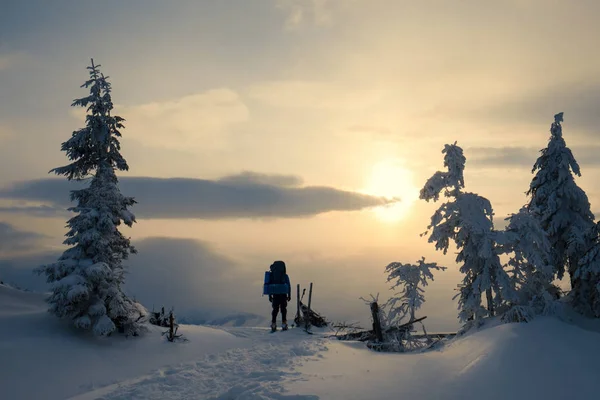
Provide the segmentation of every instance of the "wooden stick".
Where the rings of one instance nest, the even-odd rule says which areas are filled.
[[[309,294],[307,310],[307,316],[305,324],[305,328],[308,330],[310,326],[310,311],[312,296],[313,283],[312,282],[310,283]]]
[[[298,324],[300,321],[300,284],[297,284],[297,312],[296,316],[297,320],[296,323]]]

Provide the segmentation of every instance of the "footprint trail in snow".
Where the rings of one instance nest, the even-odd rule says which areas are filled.
[[[306,361],[322,357],[318,354],[327,349],[324,339],[305,339],[306,333],[293,330],[276,335],[259,328],[224,328],[230,333],[258,343],[248,348],[235,348],[219,354],[208,355],[200,360],[159,369],[150,375],[119,383],[73,398],[79,400],[98,399],[105,400],[146,399],[150,400],[181,399],[236,400],[272,399],[291,400],[317,400],[318,396],[286,394],[283,383],[307,379],[295,369]],[[194,343],[185,343],[186,347]]]

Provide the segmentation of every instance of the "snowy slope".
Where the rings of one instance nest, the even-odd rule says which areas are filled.
[[[299,371],[311,377],[308,381],[292,383],[287,387],[293,392],[306,392],[310,387],[310,393],[318,395],[320,399],[386,399],[397,398],[482,400],[529,399],[600,399],[598,380],[600,373],[600,334],[565,323],[553,318],[541,318],[528,324],[515,324],[501,325],[474,333],[466,337],[456,339],[442,350],[419,354],[384,354],[368,351],[361,345],[337,342],[329,345],[329,351],[321,362],[308,365]]]
[[[514,324],[491,327],[454,340],[441,349],[421,354],[383,354],[367,350],[362,343],[340,342],[326,338],[324,334],[307,335],[299,329],[271,334],[264,328],[231,327],[215,328],[182,325],[182,331],[191,341],[187,343],[166,343],[160,336],[161,329],[143,338],[129,339],[119,338],[97,339],[65,329],[65,325],[46,313],[42,296],[0,286],[0,384],[4,399],[69,399],[73,400],[108,399],[204,399],[222,400],[275,399],[283,400],[416,398],[421,399],[598,399],[597,379],[600,375],[600,335],[597,321],[582,320],[576,321],[586,329],[551,318],[540,318],[529,324]]]

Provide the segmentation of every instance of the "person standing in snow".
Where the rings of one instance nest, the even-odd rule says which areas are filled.
[[[269,300],[272,304],[272,320],[271,327],[272,331],[276,331],[276,322],[279,311],[281,309],[282,323],[282,330],[288,330],[287,317],[287,302],[291,300],[291,286],[289,277],[286,272],[286,264],[282,261],[275,261],[270,267],[270,271],[271,271],[269,284],[270,288]]]

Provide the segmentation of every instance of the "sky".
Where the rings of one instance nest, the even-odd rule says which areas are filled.
[[[443,145],[457,141],[467,156],[466,189],[490,199],[498,228],[527,201],[526,194],[537,152],[546,145],[554,113],[564,112],[563,135],[581,166],[582,176],[576,182],[586,191],[594,211],[600,211],[598,158],[600,115],[600,54],[597,50],[599,3],[592,0],[421,1],[351,0],[158,1],[146,0],[91,2],[33,0],[25,2],[0,1],[0,277],[40,289],[44,280],[31,275],[31,269],[61,255],[71,184],[47,172],[68,162],[59,145],[84,124],[85,111],[70,106],[74,99],[85,96],[86,67],[92,57],[112,84],[115,113],[126,119],[121,150],[131,169],[120,175],[121,191],[139,201],[133,210],[139,221],[131,228],[122,228],[141,252],[129,259],[128,289],[145,302],[173,304],[178,308],[232,310],[268,314],[269,304],[261,294],[263,273],[275,259],[286,261],[293,285],[313,282],[315,307],[331,319],[368,321],[368,309],[359,298],[374,294],[389,295],[384,268],[390,261],[414,262],[423,256],[448,267],[428,289],[425,307],[430,329],[453,329],[458,323],[454,289],[461,279],[452,252],[442,255],[422,236],[437,205],[418,200],[419,189],[433,172],[442,168]]]

